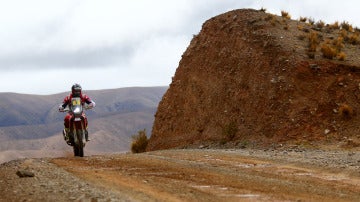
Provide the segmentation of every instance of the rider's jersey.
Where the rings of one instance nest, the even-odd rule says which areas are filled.
[[[82,106],[84,103],[89,104],[93,102],[86,94],[82,94],[80,95],[81,101]],[[62,107],[64,108],[68,105],[71,104],[71,101],[73,97],[71,93],[70,95],[66,96],[64,99]]]

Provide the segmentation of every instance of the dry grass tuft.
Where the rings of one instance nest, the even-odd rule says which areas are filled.
[[[347,40],[348,36],[348,32],[347,31],[342,29],[339,34],[344,40]]]
[[[309,36],[309,40],[310,44],[319,44],[320,40],[319,42],[319,36],[317,32],[310,32]]]
[[[359,33],[353,33],[355,34],[350,34],[348,37],[348,42],[351,44],[356,45],[360,43]]]
[[[329,25],[329,28],[335,30],[340,29],[340,26],[338,21],[333,22],[335,23]]]
[[[324,58],[333,59],[337,54],[337,53],[336,49],[329,44],[324,43],[321,47],[321,51],[323,55]]]
[[[343,47],[344,49],[344,45],[343,41],[344,41],[343,37],[339,36],[336,40],[335,38],[332,43],[335,47],[338,52],[340,52]]]
[[[321,20],[319,20],[315,25],[315,27],[321,29],[325,26],[325,22]]]
[[[341,23],[341,29],[343,29],[347,31],[351,31],[353,28],[352,27],[348,22],[344,21]]]
[[[304,27],[302,25],[298,25],[297,28],[298,30],[302,31]]]
[[[317,32],[310,32],[309,37],[308,35],[309,42],[308,47],[308,51],[307,53],[310,58],[314,58],[315,57],[315,53],[318,45],[319,43],[319,38]]]
[[[300,17],[299,20],[301,22],[306,22],[307,20],[307,18],[305,17]]]
[[[312,25],[314,25],[315,21],[313,18],[309,18],[307,19],[309,24]]]
[[[283,10],[281,12],[281,16],[287,19],[291,19],[291,15],[287,12]]]
[[[265,19],[266,21],[270,21],[271,25],[274,26],[275,26],[278,21],[276,18],[276,16],[272,14],[269,14]]]
[[[337,56],[338,60],[343,61],[345,60],[346,56],[347,55],[343,52],[340,52]]]
[[[278,21],[275,17],[273,19],[272,17],[271,23],[274,27]]]
[[[266,12],[266,8],[261,7],[260,11],[262,12]]]
[[[145,130],[140,130],[137,135],[133,135],[132,138],[131,151],[134,153],[141,153],[146,151],[146,148],[148,143],[148,139],[146,135],[146,130],[144,129]]]

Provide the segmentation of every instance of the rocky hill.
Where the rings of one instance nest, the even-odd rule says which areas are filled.
[[[210,19],[204,23],[199,34],[195,35],[183,55],[171,84],[159,105],[147,150],[188,147],[189,145],[200,146],[215,145],[231,147],[245,147],[249,145],[261,145],[265,146],[285,144],[310,145],[320,144],[355,147],[359,146],[359,130],[360,64],[359,30],[354,28],[346,22],[329,24],[311,19],[292,20],[288,14],[284,13],[280,16],[267,13],[262,10],[242,9],[228,12]]]

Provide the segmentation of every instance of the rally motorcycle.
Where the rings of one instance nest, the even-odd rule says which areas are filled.
[[[69,142],[68,144],[73,147],[74,156],[84,157],[84,149],[86,142],[87,132],[85,124],[85,117],[84,110],[87,110],[92,108],[93,107],[83,106],[81,103],[81,98],[77,97],[73,98],[72,97],[71,104],[61,112],[68,112],[72,114],[72,118],[70,120],[70,130],[68,136],[69,134]]]

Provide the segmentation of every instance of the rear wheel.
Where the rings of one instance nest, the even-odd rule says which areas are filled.
[[[74,152],[74,156],[76,156],[83,157],[84,155],[83,147],[74,146],[73,148]]]
[[[83,147],[82,147],[78,149],[79,153],[78,157],[79,156],[80,157],[84,157],[84,154]]]
[[[79,156],[79,150],[77,146],[75,145],[73,146],[74,156]]]

